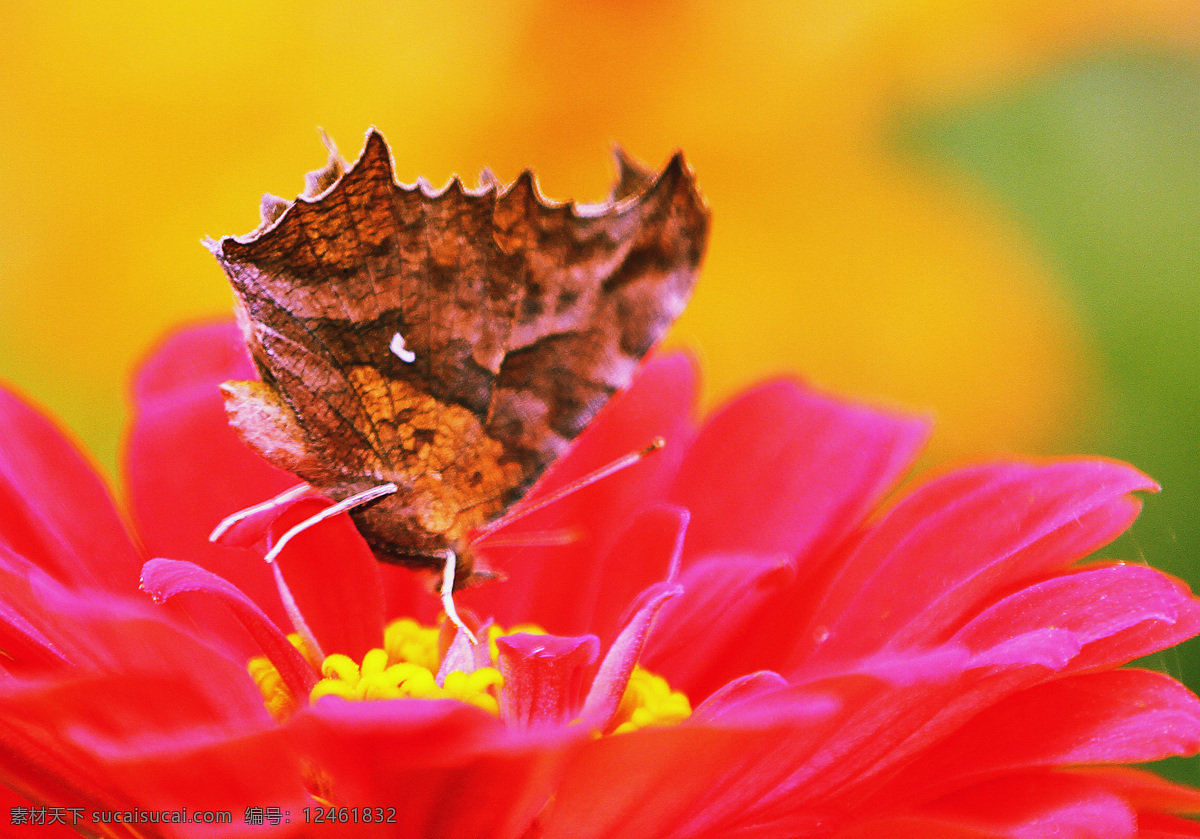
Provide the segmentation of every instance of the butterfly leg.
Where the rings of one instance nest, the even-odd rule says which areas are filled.
[[[324,520],[382,496],[395,492],[397,488],[396,484],[388,483],[361,492],[334,504],[290,528],[272,547],[263,558],[271,567],[284,608],[294,628],[304,639],[310,650],[320,658],[324,656],[314,634],[308,626],[286,582],[278,565],[275,561],[282,550],[294,537]],[[301,485],[304,490],[308,490],[308,485]],[[289,494],[301,488],[293,488]],[[278,499],[272,499],[278,503]]]
[[[387,483],[358,493],[328,507],[292,527],[273,545],[263,559],[268,563],[273,563],[286,544],[296,536],[322,521],[386,495],[396,492],[398,488],[395,483]]]
[[[452,550],[447,550],[444,569],[443,582],[440,595],[444,611],[448,619],[468,637],[472,645],[478,644],[478,639],[466,625],[458,614],[453,598],[455,579],[455,573],[457,565],[457,554]]]
[[[310,489],[309,483],[301,483],[264,502],[240,510],[222,519],[207,538],[211,542],[217,542],[226,531],[236,524],[251,516],[284,504],[300,496]]]

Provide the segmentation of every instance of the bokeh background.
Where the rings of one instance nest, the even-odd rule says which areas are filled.
[[[788,371],[860,399],[935,413],[939,425],[923,466],[1002,453],[1101,453],[1133,461],[1164,484],[1130,535],[1108,552],[1200,581],[1200,3],[1181,0],[877,0],[758,2],[479,0],[437,2],[35,2],[0,0],[0,374],[59,415],[111,474],[116,470],[129,373],[155,340],[175,324],[228,314],[231,294],[200,238],[252,230],[261,191],[293,197],[325,156],[315,128],[323,126],[352,160],[370,124],[389,137],[401,179],[473,177],[486,164],[505,180],[531,165],[549,197],[596,200],[608,191],[614,142],[654,166],[682,147],[714,209],[714,233],[702,284],[672,338],[702,354],[710,405],[762,376]],[[1200,687],[1200,648],[1194,644],[1156,663]],[[1200,766],[1180,760],[1164,771],[1200,782]]]

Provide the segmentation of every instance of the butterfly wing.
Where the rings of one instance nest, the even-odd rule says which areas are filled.
[[[317,184],[333,183],[321,195],[299,199],[249,237],[227,237],[211,246],[233,285],[246,339],[263,381],[226,390],[233,420],[246,439],[268,458],[337,496],[389,479],[403,487],[389,506],[404,528],[448,533],[450,542],[512,504],[568,446],[616,390],[628,385],[639,360],[659,340],[687,302],[707,238],[708,213],[682,158],[677,155],[656,179],[621,155],[621,177],[610,203],[588,207],[550,205],[541,199],[528,172],[503,191],[492,185],[471,193],[455,179],[442,193],[396,184],[385,140],[372,130],[360,159],[342,174],[335,161]]]

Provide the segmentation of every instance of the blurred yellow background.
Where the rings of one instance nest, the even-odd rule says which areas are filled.
[[[292,198],[325,156],[316,129],[323,126],[352,160],[371,124],[388,136],[401,180],[467,178],[489,165],[504,181],[531,166],[551,199],[597,200],[608,192],[615,143],[654,167],[683,148],[714,210],[713,237],[699,292],[671,338],[702,353],[710,403],[765,375],[790,371],[854,397],[934,413],[939,423],[927,462],[1004,452],[1059,454],[1085,448],[1132,459],[1168,486],[1127,552],[1192,576],[1200,559],[1200,339],[1200,201],[1200,3],[1175,0],[916,0],[776,3],[499,0],[488,2],[30,2],[7,0],[0,4],[0,143],[7,163],[0,184],[0,375],[59,414],[110,471],[115,470],[128,376],[154,341],[178,323],[229,313],[231,293],[200,238],[249,232],[264,190]]]
[[[1059,280],[996,203],[958,174],[897,153],[890,132],[898,117],[984,96],[1106,42],[1139,37],[1190,50],[1200,21],[1192,4],[1131,2],[908,2],[781,3],[611,2],[242,2],[6,3],[0,6],[0,137],[8,164],[0,193],[0,373],[54,409],[111,469],[122,416],[121,392],[133,363],[163,331],[182,321],[228,312],[230,296],[221,274],[198,240],[254,228],[259,193],[297,194],[304,172],[324,162],[315,128],[322,125],[353,160],[367,126],[378,125],[390,140],[402,180],[424,175],[439,184],[456,171],[471,180],[485,164],[507,179],[531,165],[551,198],[597,199],[607,192],[614,142],[654,166],[684,148],[715,211],[714,235],[702,285],[673,339],[702,351],[712,398],[773,372],[794,371],[849,394],[937,413],[936,456],[996,450],[1042,450],[1070,424],[1095,378],[1087,339],[1066,303]]]

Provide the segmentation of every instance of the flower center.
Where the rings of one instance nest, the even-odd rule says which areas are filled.
[[[312,704],[323,696],[336,695],[348,700],[419,699],[451,699],[470,704],[499,717],[504,680],[496,664],[499,660],[497,638],[518,634],[547,634],[539,626],[524,624],[505,629],[494,626],[488,628],[489,666],[480,666],[470,672],[452,670],[440,675],[439,630],[405,617],[390,624],[385,631],[383,648],[370,649],[359,662],[336,652],[318,663],[298,635],[289,635],[289,639],[323,676],[312,689],[307,700]],[[652,726],[673,725],[691,716],[690,702],[683,693],[673,690],[665,679],[637,665],[628,679],[617,710],[608,728],[613,735]],[[262,695],[266,707],[275,719],[282,721],[292,715],[300,706],[266,656],[251,659],[247,667]]]

